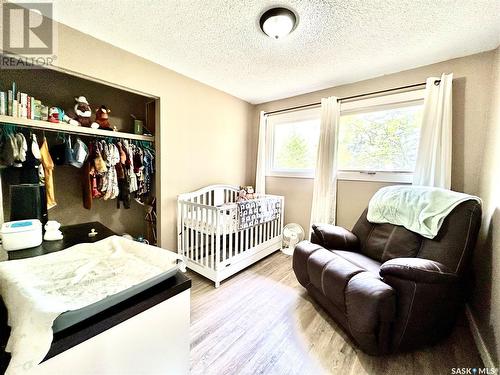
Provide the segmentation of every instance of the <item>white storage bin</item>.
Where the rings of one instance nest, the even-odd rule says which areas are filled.
[[[3,223],[1,229],[0,233],[2,237],[2,245],[4,250],[9,251],[14,251],[39,246],[42,242],[42,225],[39,219],[32,219],[28,220],[22,220]]]

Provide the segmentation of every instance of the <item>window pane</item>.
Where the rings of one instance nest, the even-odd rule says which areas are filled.
[[[319,135],[319,119],[307,120],[294,122],[280,123],[275,124],[274,129],[273,162],[273,169],[278,170],[308,170],[313,171],[315,167]]]
[[[338,166],[340,170],[404,171],[413,172],[415,167],[423,106],[419,104],[410,106],[360,113],[342,115],[340,121],[338,149],[339,153]]]

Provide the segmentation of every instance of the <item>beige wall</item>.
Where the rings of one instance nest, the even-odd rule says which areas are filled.
[[[500,359],[500,47],[495,54],[494,69],[491,76],[491,88],[487,94],[491,98],[489,115],[487,123],[488,127],[488,134],[483,163],[477,170],[482,170],[479,187],[479,195],[483,200],[483,219],[480,237],[476,250],[474,266],[475,270],[476,284],[472,307],[473,314],[479,327],[493,363],[498,367]]]
[[[161,164],[158,172],[161,183],[161,189],[158,193],[161,213],[162,247],[176,249],[176,196],[181,193],[190,191],[213,183],[244,184],[251,181],[246,181],[248,152],[247,147],[252,106],[241,100],[103,42],[63,25],[59,25],[58,42],[57,65],[64,69],[159,97],[160,103],[160,128],[157,136],[161,150]]]
[[[253,156],[247,179],[254,178],[258,127],[258,114],[261,110],[268,111],[316,102],[322,98],[334,95],[340,97],[360,94],[423,82],[430,76],[439,76],[443,73],[454,72],[453,105],[453,156],[452,189],[476,194],[478,190],[479,176],[482,153],[486,138],[486,121],[490,100],[491,76],[494,53],[490,51],[397,73],[351,84],[336,87],[307,94],[267,103],[256,106],[253,116],[252,139],[250,146]],[[266,180],[268,185],[268,192],[284,194],[286,201],[285,221],[289,222],[293,221],[308,226],[312,188],[312,180],[268,177]],[[354,224],[355,220],[366,206],[373,193],[384,184],[363,182],[344,181],[339,182],[337,216],[338,223],[349,228]]]

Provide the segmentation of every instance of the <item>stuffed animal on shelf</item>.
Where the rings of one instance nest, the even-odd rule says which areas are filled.
[[[96,115],[95,121],[91,126],[92,128],[97,129],[109,130],[113,130],[109,122],[109,115],[108,115],[111,111],[110,109],[106,109],[108,108],[102,104],[97,110],[96,108],[96,112],[95,117]]]
[[[73,119],[77,121],[80,126],[90,127],[92,123],[91,117],[92,113],[91,112],[91,108],[87,100],[84,96],[80,96],[75,99],[76,103],[74,107],[74,111],[75,113]]]
[[[79,126],[79,123],[75,120],[71,119],[70,117],[65,114],[64,110],[58,107],[51,107],[48,112],[48,121],[54,123],[62,123],[64,122],[74,126]]]
[[[64,113],[64,112],[61,108],[55,107],[50,107],[48,113],[48,121],[54,123],[59,123],[63,121]]]

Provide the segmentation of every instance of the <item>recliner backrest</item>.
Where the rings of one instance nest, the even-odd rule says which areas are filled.
[[[475,245],[481,220],[481,206],[477,201],[469,200],[458,205],[445,219],[437,236],[433,239],[428,239],[403,227],[390,224],[375,224],[367,221],[367,208],[362,214],[355,225],[352,231],[358,238],[360,242],[360,252],[365,255],[380,262],[384,262],[391,259],[403,257],[417,257],[437,261],[448,267],[456,273],[461,273]]]

